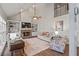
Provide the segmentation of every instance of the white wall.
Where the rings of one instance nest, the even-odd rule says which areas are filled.
[[[62,19],[63,23],[63,31],[62,32],[66,35],[68,35],[68,31],[69,21],[69,15],[67,14],[62,16],[56,17],[54,19],[54,30],[55,28],[55,22],[57,21],[61,21]]]
[[[78,14],[76,19],[77,19],[76,25],[77,25],[76,29],[77,27],[76,33],[77,31],[77,36],[76,34],[78,46],[79,48],[79,13]],[[78,10],[79,8],[79,4],[77,4]],[[78,11],[79,12],[79,9]]]
[[[78,46],[79,46],[79,15],[77,15],[77,21],[76,26],[77,24],[77,31],[76,29],[77,34],[76,34]]]
[[[3,20],[7,20],[7,17],[1,6],[0,7],[0,14],[2,17],[3,18],[5,19]]]
[[[48,31],[50,31],[48,32],[53,31],[53,22],[52,24],[53,20],[53,12],[54,14],[53,10],[54,12],[53,8],[53,4],[48,4],[44,5],[40,6],[42,7],[37,7],[37,16],[42,16],[42,18],[38,20],[36,21],[38,22],[34,22],[38,24],[38,33],[41,32]],[[32,15],[33,17],[32,11],[34,10],[30,11],[26,11],[21,14],[17,15],[14,16],[9,18],[9,20],[20,21],[21,18],[20,18],[22,14],[22,21],[21,19],[22,23],[24,21],[28,22],[32,22]]]
[[[52,5],[48,5],[47,7],[43,8],[40,15],[42,15],[42,17],[39,22],[39,24],[38,31],[41,32],[46,32],[44,31],[52,32],[53,30],[53,22],[54,18],[53,20],[54,16],[54,12],[52,11],[54,11],[53,7],[53,3]]]

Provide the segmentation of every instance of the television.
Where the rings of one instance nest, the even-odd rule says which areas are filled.
[[[23,22],[22,23],[21,27],[24,28],[31,28],[31,23]]]

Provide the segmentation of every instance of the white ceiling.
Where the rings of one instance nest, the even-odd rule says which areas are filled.
[[[0,5],[3,9],[7,16],[8,17],[9,17],[18,13],[18,11],[19,13],[21,9],[26,9],[27,10],[31,8],[33,8],[33,3],[1,3]],[[36,4],[38,8],[44,7],[48,7],[52,4],[41,3],[43,4],[38,3],[40,4]]]

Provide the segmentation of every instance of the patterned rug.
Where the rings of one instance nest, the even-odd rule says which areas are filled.
[[[49,48],[49,43],[41,40],[37,38],[29,38],[31,39],[27,39],[23,40],[25,41],[25,52],[28,56],[32,56],[44,50]]]

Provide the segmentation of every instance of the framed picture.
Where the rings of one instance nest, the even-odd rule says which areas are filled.
[[[37,32],[37,29],[38,25],[36,24],[32,24],[32,32]]]
[[[60,21],[56,21],[56,25],[55,26],[57,31],[63,31],[63,21],[62,20]]]
[[[31,23],[26,22],[22,22],[21,27],[24,28],[31,28]]]

